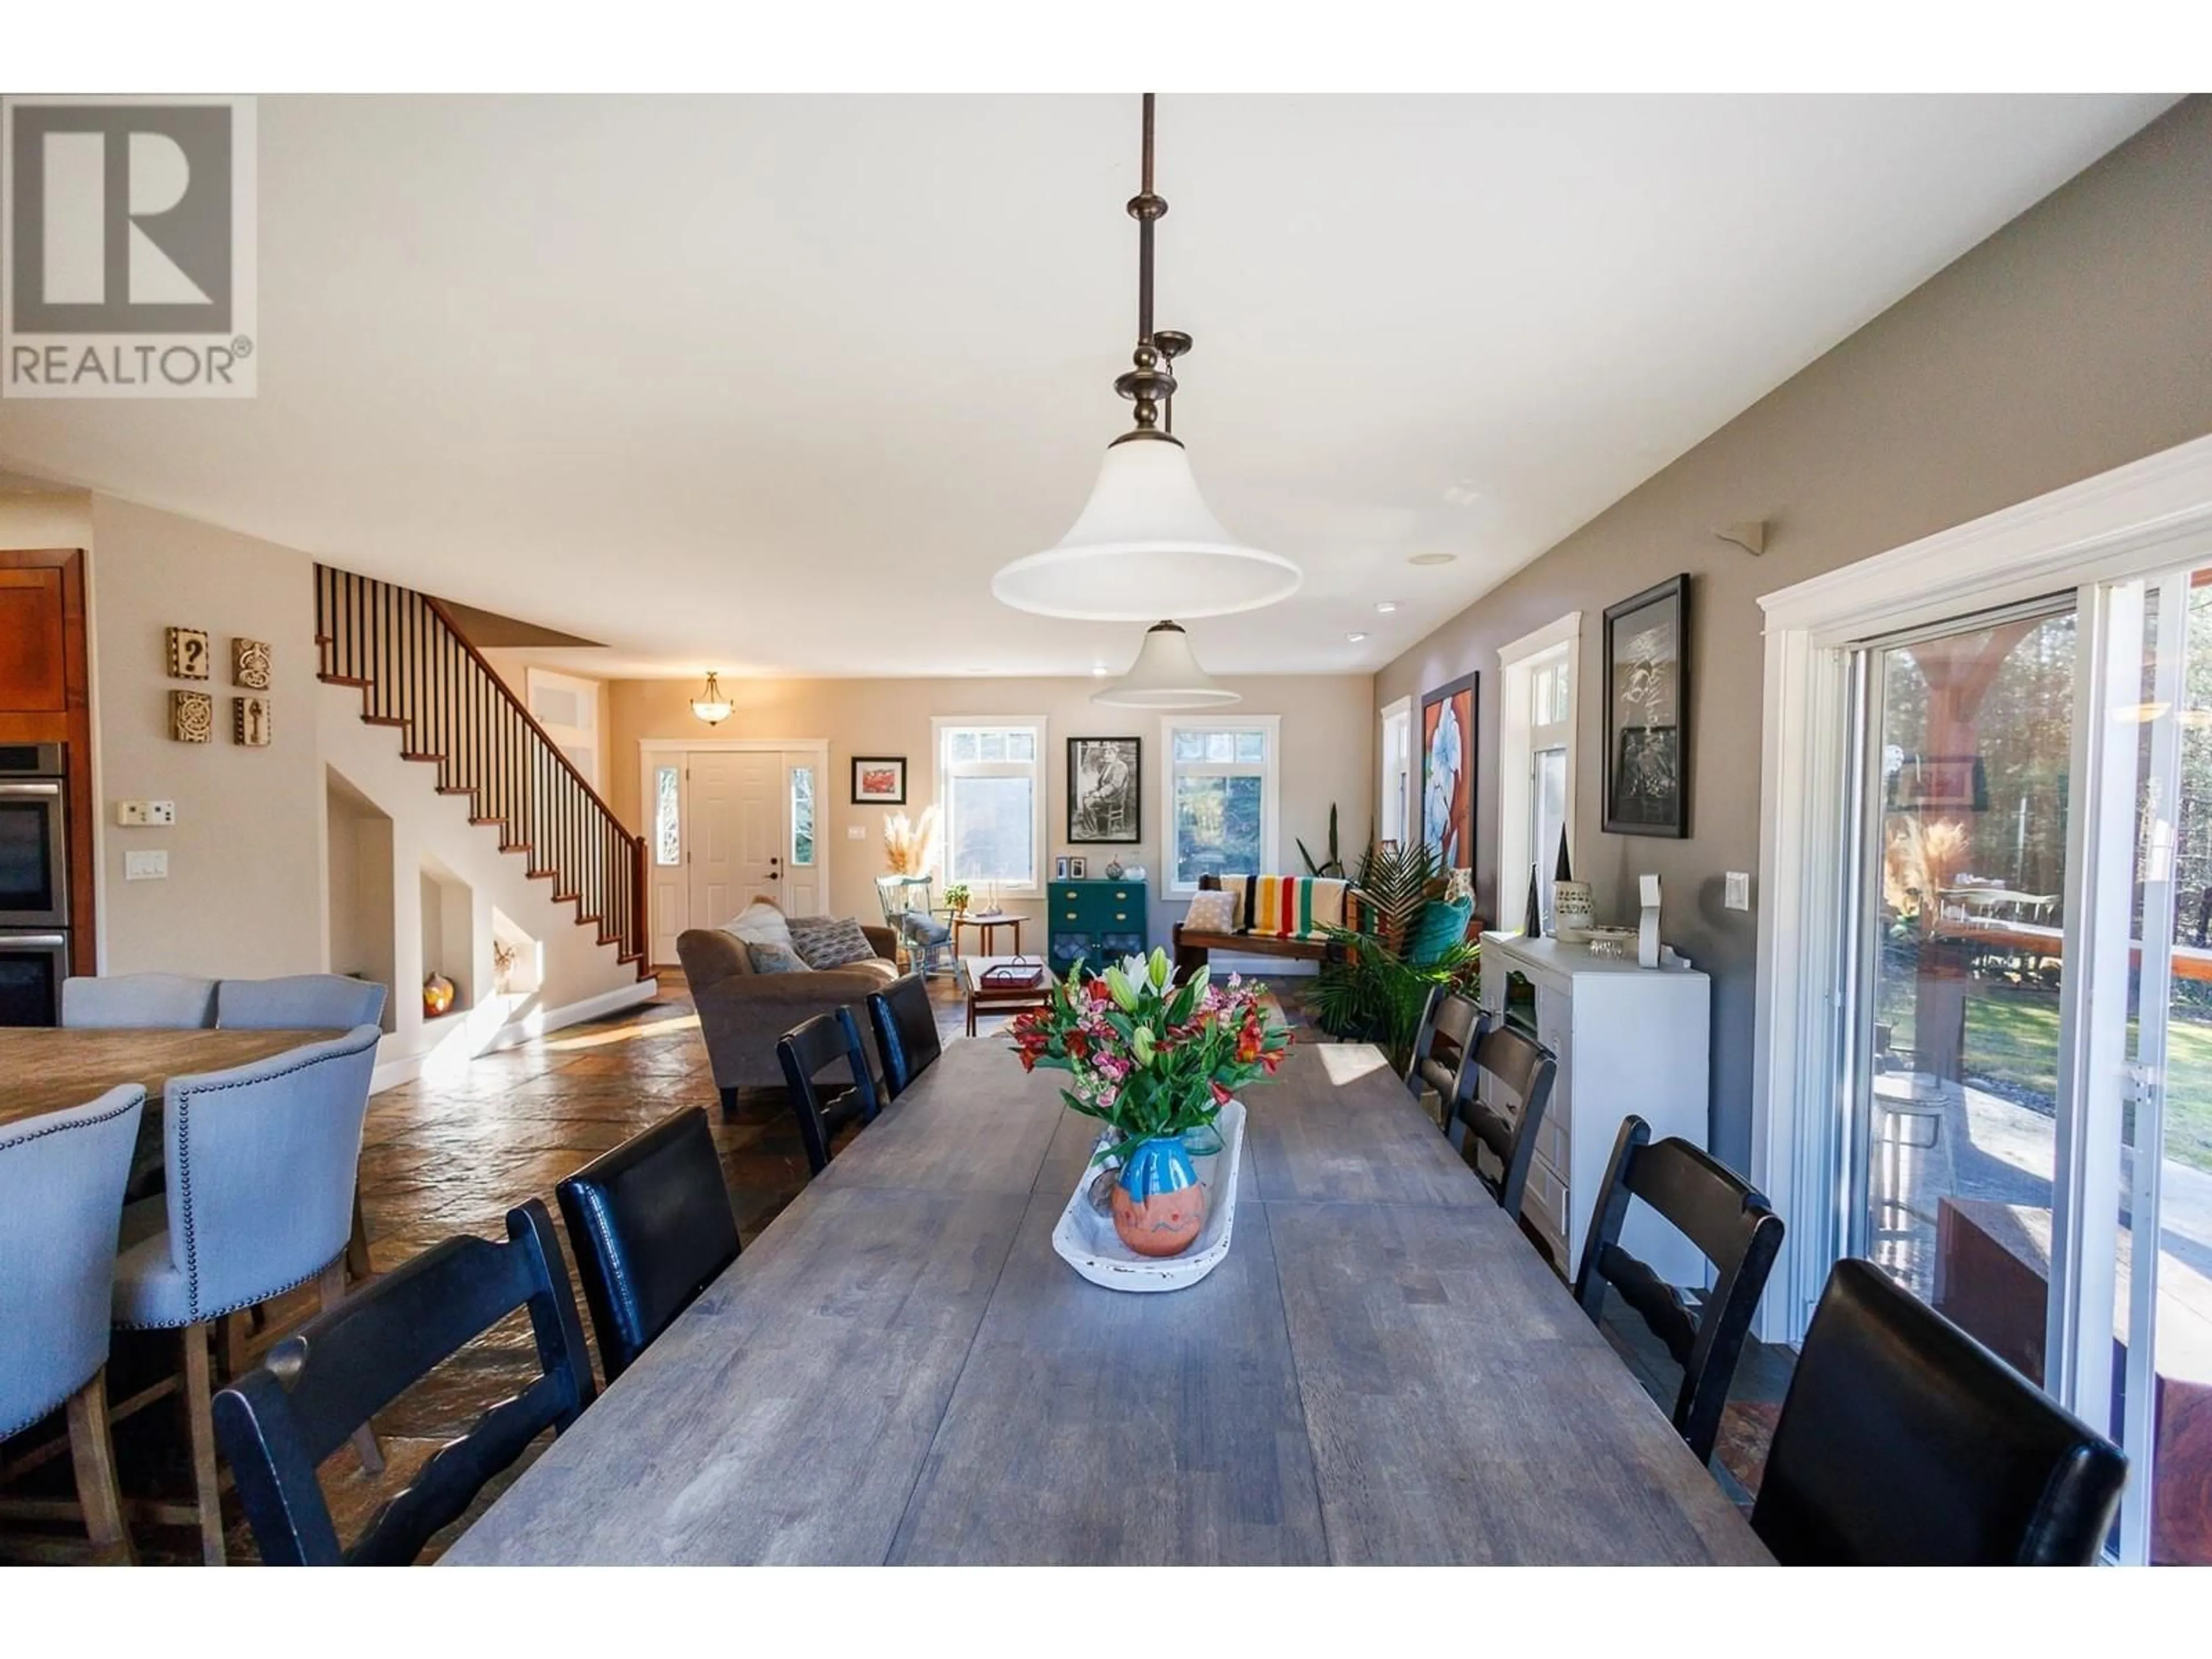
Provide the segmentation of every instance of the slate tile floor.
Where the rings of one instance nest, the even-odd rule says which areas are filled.
[[[506,1210],[534,1195],[553,1210],[555,1182],[596,1155],[685,1104],[706,1106],[746,1245],[804,1188],[807,1164],[788,1106],[777,1092],[745,1095],[734,1118],[722,1118],[683,979],[666,973],[654,1001],[608,1020],[568,1028],[532,1044],[478,1059],[459,1080],[407,1085],[374,1097],[365,1127],[360,1177],[374,1267],[386,1271],[459,1231],[501,1237]],[[342,1538],[351,1538],[444,1442],[466,1431],[486,1406],[519,1388],[533,1362],[527,1319],[518,1314],[440,1367],[377,1419],[388,1468],[370,1478],[343,1448],[324,1467],[324,1485]],[[1753,1484],[1788,1368],[1772,1350],[1747,1358],[1717,1459],[1724,1485]],[[160,1402],[118,1427],[126,1494],[189,1495],[181,1417],[173,1401]],[[118,1335],[111,1371],[115,1398],[175,1367],[175,1338]],[[1654,1397],[1670,1407],[1673,1384],[1666,1356],[1631,1317],[1625,1328],[1607,1318],[1608,1334]],[[187,1529],[135,1527],[141,1559],[149,1563],[198,1561],[197,1539]],[[268,1329],[248,1344],[251,1356],[314,1310],[311,1292],[296,1293],[273,1305]],[[949,1038],[963,1029],[965,1011],[949,981],[931,981],[939,1028]],[[536,1453],[490,1485],[469,1513],[425,1553],[429,1559],[513,1481]],[[230,1559],[241,1564],[258,1559],[233,1498],[226,1501]],[[68,1493],[65,1456],[23,1479],[24,1493]],[[1294,990],[1283,998],[1291,1024],[1304,1023]],[[0,1561],[15,1553],[0,1533]],[[983,1023],[988,1036],[1004,1019]]]

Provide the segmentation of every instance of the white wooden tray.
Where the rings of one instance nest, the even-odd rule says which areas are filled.
[[[1240,1100],[1224,1103],[1214,1125],[1223,1144],[1219,1154],[1193,1158],[1201,1184],[1206,1188],[1207,1213],[1201,1234],[1187,1252],[1167,1259],[1137,1255],[1119,1239],[1110,1213],[1100,1212],[1090,1201],[1089,1188],[1098,1172],[1097,1166],[1087,1166],[1052,1234],[1054,1248],[1085,1279],[1112,1290],[1145,1293],[1182,1289],[1205,1278],[1226,1256],[1231,1243],[1245,1111]]]

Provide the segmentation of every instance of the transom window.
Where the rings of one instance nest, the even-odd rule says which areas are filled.
[[[941,717],[934,720],[937,791],[946,882],[994,884],[1000,893],[1034,896],[1040,892],[1046,841],[1045,721],[1042,717]]]
[[[1276,860],[1279,718],[1272,715],[1224,719],[1169,719],[1162,723],[1169,891],[1181,895],[1194,892],[1205,874],[1273,873]]]

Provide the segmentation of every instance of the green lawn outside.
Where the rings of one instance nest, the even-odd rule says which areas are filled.
[[[2055,997],[2050,993],[2029,991],[1996,981],[1977,979],[1972,989],[1966,1015],[1966,1054],[1967,1072],[2031,1091],[2047,1103],[2056,1100],[2059,1018]],[[2172,1012],[2168,1036],[2169,1070],[2166,1097],[2166,1146],[2168,1158],[2212,1174],[2212,1014],[2179,1006]],[[1885,975],[1882,1018],[1896,1027],[1896,1046],[1910,1047],[1912,1022],[1911,981]],[[2130,1042],[2136,1033],[2130,1021]]]

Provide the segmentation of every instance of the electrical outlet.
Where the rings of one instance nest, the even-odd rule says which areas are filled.
[[[156,826],[173,826],[176,822],[176,810],[174,802],[167,800],[155,800],[145,803],[148,813],[147,823]]]
[[[856,823],[848,825],[847,834],[849,841],[864,841],[866,837],[866,830],[865,824]]]
[[[125,860],[125,878],[126,881],[153,879],[166,879],[168,872],[166,849],[126,851]]]
[[[1749,877],[1747,872],[1727,872],[1724,876],[1724,908],[1746,911],[1750,908]]]
[[[118,802],[117,813],[118,824],[125,827],[149,826],[173,826],[176,821],[174,802],[164,800],[125,800]]]

